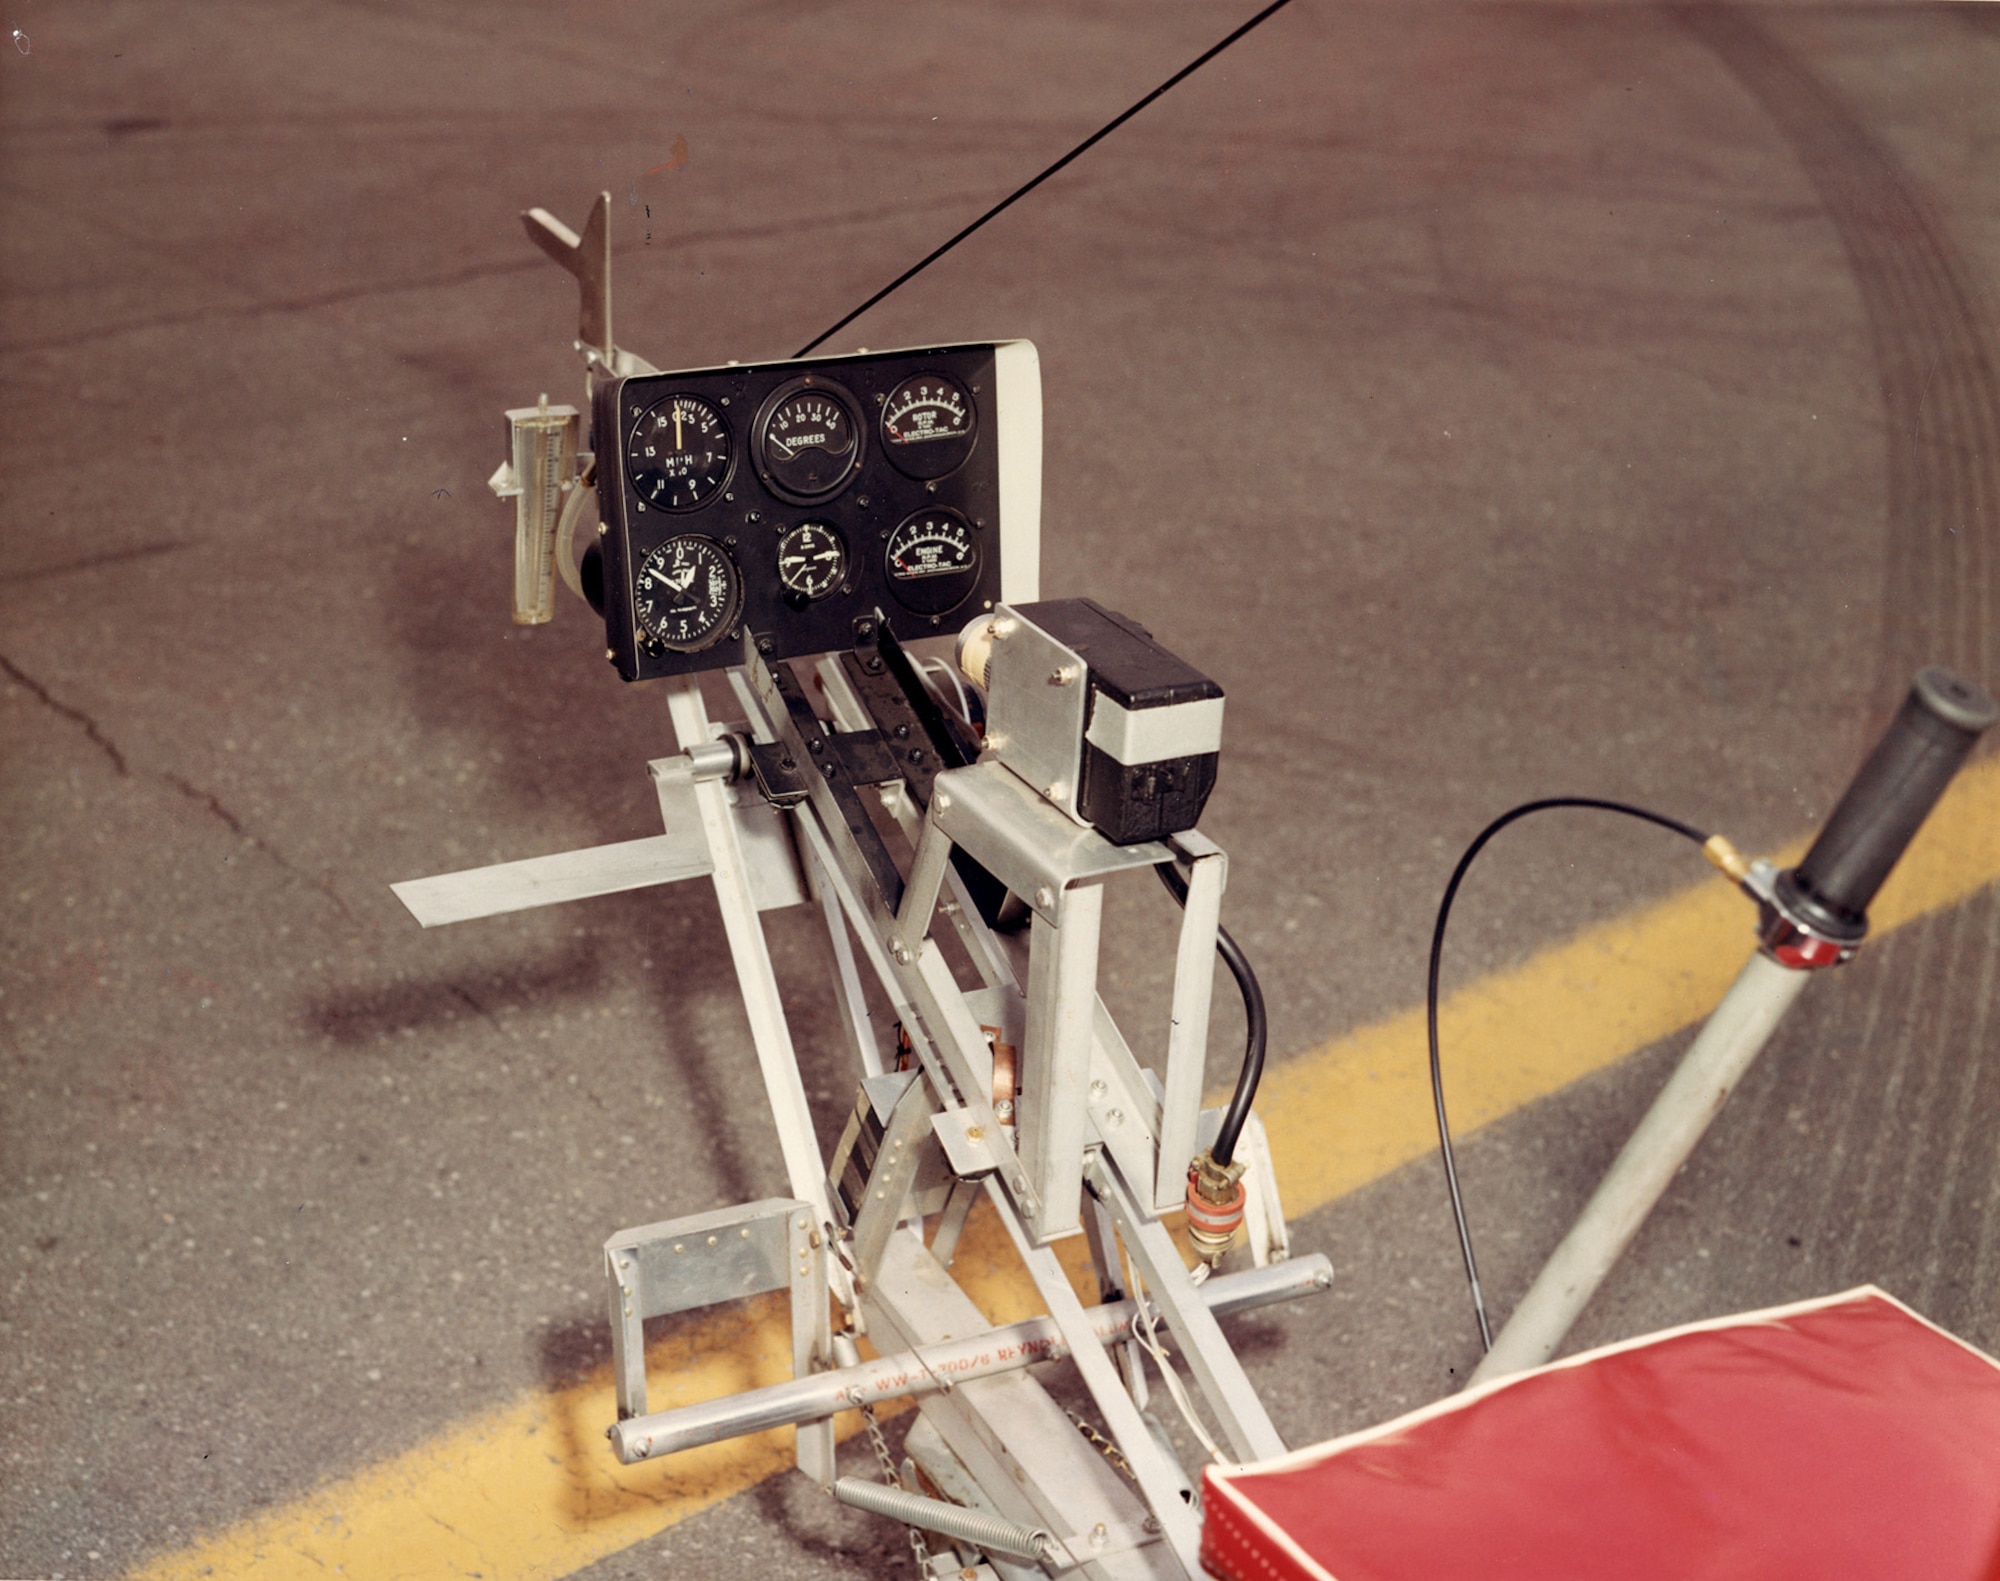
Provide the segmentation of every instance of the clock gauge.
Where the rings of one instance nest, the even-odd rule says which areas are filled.
[[[848,562],[844,544],[837,530],[821,522],[804,522],[784,534],[777,549],[777,568],[779,579],[785,591],[785,602],[796,609],[827,596],[841,586],[846,575]]]
[[[710,647],[726,635],[741,614],[744,584],[735,563],[714,539],[691,533],[678,535],[653,548],[643,557],[633,578],[633,608],[642,641],[676,652],[696,652]]]

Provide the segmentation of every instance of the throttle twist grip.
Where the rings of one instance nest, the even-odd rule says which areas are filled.
[[[1778,905],[1815,931],[1845,945],[1858,944],[1867,932],[1866,908],[1980,736],[2000,717],[2000,707],[1981,686],[1939,666],[1920,670],[1903,705],[1854,778],[1804,858],[1776,879]]]

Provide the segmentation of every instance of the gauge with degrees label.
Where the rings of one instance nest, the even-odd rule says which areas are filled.
[[[704,398],[682,394],[669,396],[641,412],[634,418],[626,450],[627,476],[639,499],[649,508],[674,512],[690,511],[710,501],[727,482],[731,461],[731,431],[719,408]]]
[[[895,468],[918,481],[940,478],[957,469],[971,453],[976,431],[976,407],[969,392],[954,379],[934,373],[914,375],[900,382],[883,401],[880,426],[885,452]]]
[[[920,615],[941,616],[963,602],[977,584],[982,564],[977,530],[956,510],[938,508],[916,512],[903,520],[891,534],[885,547],[885,569],[891,592],[901,604]]]
[[[715,540],[699,534],[683,533],[667,540],[644,555],[633,578],[633,608],[642,638],[670,651],[693,652],[708,648],[721,639],[738,620],[743,602],[743,579],[732,559]]]
[[[841,535],[829,525],[808,521],[795,526],[782,536],[777,551],[777,568],[786,603],[797,610],[828,595],[841,586],[847,572],[847,555]]]
[[[781,385],[765,402],[753,427],[752,448],[759,477],[780,497],[795,503],[815,503],[832,498],[853,479],[862,461],[862,435],[855,402],[847,392],[819,377],[806,376]]]

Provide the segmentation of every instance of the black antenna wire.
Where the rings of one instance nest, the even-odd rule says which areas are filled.
[[[1023,197],[1048,180],[1202,66],[1209,62],[1288,4],[1291,0],[1275,0],[1270,4],[997,204],[793,354],[803,358]]]

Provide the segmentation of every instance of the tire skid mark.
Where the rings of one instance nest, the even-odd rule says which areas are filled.
[[[1927,1308],[1944,1294],[1940,1286],[1949,1257],[1949,1229],[1961,1210],[1964,1174],[1972,1161],[1975,1115],[1981,1112],[1980,1089],[1988,1080],[2000,1080],[2000,1062],[1979,1055],[1993,1046],[1990,1024],[1996,972],[2000,964],[2000,893],[1994,893],[1980,906],[1967,906],[1958,921],[1964,933],[1972,936],[1971,963],[1980,984],[1973,998],[1969,1029],[1971,1036],[1962,1054],[1938,1187],[1925,1246],[1922,1279],[1917,1291],[1919,1305]],[[1984,1255],[1992,1236],[1979,1234],[1976,1215],[1972,1221],[1978,1251],[1973,1258],[1972,1291],[1984,1289]],[[1988,1188],[2000,1188],[2000,1153],[1988,1162]],[[1989,1229],[1996,1215],[1988,1212]]]
[[[1720,61],[1776,126],[1811,185],[1848,258],[1866,322],[1882,402],[1887,502],[1883,601],[1865,733],[1870,739],[1900,702],[1915,668],[1942,662],[1990,685],[1996,681],[1996,536],[2000,531],[2000,358],[1975,275],[1897,155],[1774,34],[1783,23],[1731,5],[1676,6],[1670,14]],[[1861,1028],[1848,1069],[1832,1083],[1799,1078],[1800,1097],[1833,1097],[1825,1139],[1798,1167],[1820,1179],[1805,1249],[1829,1278],[1892,1277],[1961,1328],[1987,1321],[1977,1294],[2000,1275],[2000,1149],[1990,1142],[2000,1091],[1981,1056],[1993,1043],[1993,961],[2000,897],[1991,896],[1874,949],[1881,953],[1840,987],[1820,990],[1821,1007],[1788,1034],[1794,1058],[1812,1060],[1843,1024]],[[1952,1276],[1969,1266],[1969,1285]]]
[[[1728,68],[1778,126],[1818,194],[1851,262],[1867,320],[1884,404],[1889,486],[1889,564],[1873,706],[1885,720],[1917,666],[1942,661],[1984,680],[1993,676],[1993,537],[2000,520],[2000,363],[1971,272],[1909,174],[1843,103],[1749,14],[1732,6],[1675,7],[1674,16]]]

